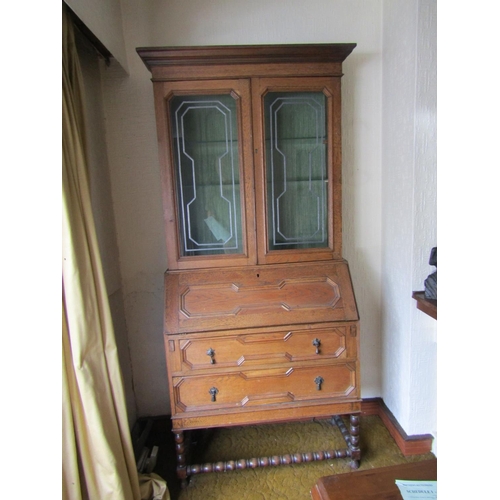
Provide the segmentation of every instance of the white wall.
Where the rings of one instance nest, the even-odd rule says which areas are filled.
[[[311,0],[307,2],[292,0],[232,0],[189,0],[151,1],[121,0],[121,12],[128,73],[115,61],[102,73],[109,165],[134,382],[139,416],[170,413],[162,333],[163,297],[163,274],[167,267],[165,249],[151,77],[135,51],[136,46],[353,42],[359,45],[344,63],[343,92],[343,184],[344,256],[349,260],[361,317],[362,397],[382,396],[409,435],[435,431],[435,322],[416,309],[410,292],[423,287],[423,280],[433,270],[427,263],[431,246],[435,246],[435,95],[434,91],[435,5],[431,0]]]
[[[142,2],[122,0],[124,36],[129,66],[129,76],[115,63],[103,73],[109,157],[128,326],[135,388],[139,415],[169,414],[169,406],[162,334],[163,274],[167,267],[165,249],[152,88],[149,73],[134,50],[141,46],[337,42],[356,42],[358,46],[345,62],[343,83],[344,97],[344,255],[349,260],[362,321],[362,397],[380,396],[381,390],[380,374],[381,354],[380,340],[381,208],[381,52],[381,3],[370,1],[292,0],[271,2],[267,0],[243,1],[204,0]]]
[[[431,248],[437,246],[436,179],[436,2],[432,0],[384,0],[383,42],[382,197],[382,223],[383,359],[383,399],[408,434],[436,433],[436,321],[417,309],[411,295],[413,290],[423,290],[425,278],[436,269],[428,264]]]

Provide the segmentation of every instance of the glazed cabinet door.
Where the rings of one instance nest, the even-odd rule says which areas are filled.
[[[155,98],[165,211],[168,264],[170,269],[185,269],[205,267],[217,267],[256,264],[254,221],[253,172],[251,144],[251,120],[250,87],[248,79],[183,82],[155,82]]]
[[[254,146],[256,174],[258,261],[262,264],[336,259],[341,257],[341,209],[340,186],[341,171],[340,98],[340,77],[318,77],[314,78],[252,78],[252,96],[254,120]]]

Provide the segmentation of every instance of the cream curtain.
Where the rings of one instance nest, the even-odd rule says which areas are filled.
[[[63,228],[62,271],[63,282],[62,315],[62,401],[63,445],[62,454],[63,500],[122,500],[155,499],[167,500],[169,497],[165,482],[156,475],[138,477],[128,424],[122,379],[99,253],[91,208],[85,158],[81,75],[74,40],[73,27],[63,6],[63,123],[63,191],[62,224]]]

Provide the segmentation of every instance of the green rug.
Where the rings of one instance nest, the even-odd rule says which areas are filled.
[[[349,459],[337,459],[285,466],[238,470],[222,473],[206,473],[192,476],[186,489],[180,491],[175,475],[175,461],[172,442],[166,443],[169,434],[164,434],[164,443],[156,443],[168,456],[158,462],[155,472],[167,480],[172,500],[300,500],[311,499],[310,490],[321,476],[350,472]],[[215,429],[201,433],[191,461],[198,463],[213,462],[315,451],[345,448],[345,442],[338,428],[325,420],[295,423]],[[362,416],[360,422],[361,470],[434,458],[431,453],[405,458],[378,416]],[[162,439],[157,432],[156,439]]]

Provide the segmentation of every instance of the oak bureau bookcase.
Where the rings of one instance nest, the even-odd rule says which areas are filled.
[[[310,45],[182,47],[140,48],[136,50],[152,74],[160,158],[168,264],[165,280],[164,335],[171,403],[171,416],[177,451],[177,473],[184,486],[191,474],[349,457],[353,468],[359,467],[359,436],[360,391],[359,368],[359,318],[347,262],[342,258],[341,169],[341,88],[342,64],[356,44],[318,44]],[[302,420],[329,417],[340,429],[347,445],[341,450],[308,452],[204,464],[190,464],[185,431],[205,428]]]

